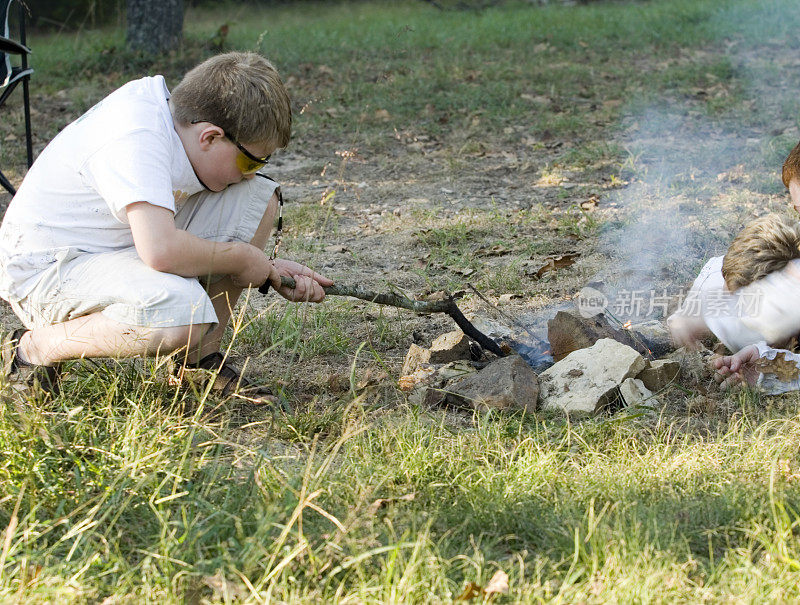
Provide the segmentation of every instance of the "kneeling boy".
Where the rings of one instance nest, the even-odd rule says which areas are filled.
[[[270,282],[285,298],[318,302],[324,298],[323,288],[333,282],[297,263],[278,259],[272,261],[263,253],[278,207],[277,183],[259,173],[275,150],[287,146],[291,130],[291,108],[288,95],[272,63],[255,53],[228,53],[211,58],[190,71],[170,95],[162,76],[148,77],[125,84],[64,129],[39,155],[9,206],[0,231],[0,295],[8,301],[27,329],[5,336],[2,349],[4,371],[10,380],[37,382],[51,391],[56,391],[59,362],[86,357],[128,357],[170,353],[186,347],[188,363],[219,372],[214,386],[230,391],[241,386],[241,378],[219,351],[220,339],[242,289]],[[281,286],[280,276],[293,277],[298,285],[293,291]],[[265,394],[257,390],[248,394],[257,398]]]

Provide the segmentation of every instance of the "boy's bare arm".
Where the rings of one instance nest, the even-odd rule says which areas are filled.
[[[235,285],[243,287],[263,284],[268,278],[276,289],[280,287],[280,275],[264,253],[256,247],[243,242],[215,242],[197,237],[175,227],[174,216],[170,210],[144,202],[137,202],[126,207],[127,214],[137,252],[144,263],[156,270],[188,277],[195,277],[215,274],[230,275]]]

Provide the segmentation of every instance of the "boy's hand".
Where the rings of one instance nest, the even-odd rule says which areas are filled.
[[[697,348],[699,340],[710,333],[705,321],[700,315],[683,315],[679,313],[675,313],[667,319],[667,325],[673,340],[677,346],[682,346],[692,349]]]
[[[759,376],[759,372],[753,365],[760,357],[757,345],[750,345],[731,356],[717,357],[711,361],[712,367],[716,370],[715,379],[722,389],[728,388],[744,381],[751,386],[755,384]]]
[[[333,281],[296,262],[283,259],[274,259],[275,278],[271,272],[269,278],[274,289],[285,298],[291,301],[321,302],[325,297],[324,287],[333,285]],[[280,280],[281,275],[295,279],[296,287],[293,289],[282,286]]]
[[[239,265],[239,272],[231,274],[231,279],[233,284],[238,287],[245,288],[259,285],[268,280],[273,283],[280,281],[280,275],[277,271],[274,265],[261,250],[254,246],[244,243],[235,243],[239,248],[239,253],[242,259]]]

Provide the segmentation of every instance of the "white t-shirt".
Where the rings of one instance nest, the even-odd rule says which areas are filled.
[[[675,314],[680,315],[701,315],[710,331],[733,353],[746,346],[765,340],[761,334],[747,327],[742,321],[742,314],[736,304],[737,298],[728,292],[722,273],[723,256],[710,258],[701,270],[681,307]]]
[[[66,254],[108,252],[134,246],[125,208],[128,204],[144,201],[173,211],[191,195],[203,190],[175,130],[168,105],[169,92],[161,75],[130,82],[111,94],[58,134],[38,157],[9,206],[0,229],[0,297],[19,300],[33,288],[44,270]]]

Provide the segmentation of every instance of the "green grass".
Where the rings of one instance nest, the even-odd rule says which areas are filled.
[[[363,399],[323,416],[325,427],[301,416],[277,416],[234,425],[227,416],[210,420],[203,402],[187,415],[181,401],[161,402],[142,386],[124,389],[108,403],[70,409],[65,399],[45,407],[8,407],[0,420],[0,441],[4,462],[0,478],[5,496],[0,517],[11,530],[2,558],[0,589],[5,599],[73,601],[115,600],[172,602],[201,597],[224,603],[226,589],[246,600],[400,602],[435,602],[454,598],[467,581],[486,582],[497,568],[510,574],[510,601],[794,600],[797,596],[800,417],[787,413],[794,400],[772,415],[747,399],[717,434],[693,434],[680,424],[597,419],[571,428],[555,417],[476,416],[470,425],[454,431],[443,418],[403,407],[372,421],[363,416]],[[311,430],[318,438],[292,439]],[[270,428],[271,437],[254,436]]]
[[[485,584],[497,569],[510,575],[510,593],[495,602],[792,602],[800,599],[800,419],[797,394],[765,399],[748,392],[708,397],[698,392],[662,395],[670,402],[659,414],[627,412],[575,422],[545,410],[532,415],[433,410],[412,406],[394,386],[403,354],[418,324],[410,314],[330,301],[322,307],[275,305],[263,312],[245,310],[226,342],[236,356],[249,356],[292,409],[254,409],[166,386],[162,362],[75,363],[63,394],[53,401],[19,399],[5,390],[0,405],[0,602],[213,603],[247,602],[436,603],[454,601],[468,582]],[[186,68],[210,53],[203,45],[223,22],[231,22],[228,47],[260,50],[273,59],[286,77],[296,104],[296,143],[352,149],[385,165],[397,162],[396,136],[424,135],[442,142],[442,161],[454,179],[480,177],[497,149],[518,152],[520,166],[500,178],[529,175],[537,190],[514,193],[528,205],[515,209],[489,196],[481,207],[449,212],[441,199],[402,215],[389,227],[406,230],[427,266],[418,272],[435,289],[474,281],[482,290],[531,294],[531,281],[520,262],[565,252],[565,241],[587,245],[605,231],[635,219],[622,212],[604,224],[575,205],[584,197],[602,194],[601,208],[624,183],[647,180],[652,151],[627,144],[634,119],[654,107],[697,115],[709,128],[698,148],[675,148],[674,157],[711,155],[731,131],[797,126],[796,77],[786,65],[748,68],[736,57],[771,49],[767,63],[797,54],[800,14],[790,0],[664,0],[657,2],[597,2],[580,6],[513,4],[477,12],[437,11],[425,2],[300,3],[296,6],[237,4],[187,11],[185,47],[167,58],[137,57],[123,51],[119,30],[31,36],[34,59],[42,141],[113,88],[140,73],[165,73],[171,85]],[[293,205],[287,221],[287,249],[319,254],[323,236],[337,235],[351,217],[338,216],[332,200],[308,199]],[[747,190],[730,193],[729,202],[743,211],[753,196],[778,193],[772,175],[797,135],[780,133],[763,137],[738,157],[752,177]],[[684,170],[652,185],[654,199],[674,196],[677,204],[713,206],[720,192]],[[724,229],[686,242],[699,252],[730,239]],[[533,287],[540,296],[560,287],[556,272]],[[763,97],[752,93],[760,78],[782,80]],[[11,110],[0,133],[19,132],[19,115]],[[490,253],[494,246],[510,251],[501,263]],[[13,145],[3,145],[3,154],[20,164]],[[576,188],[559,187],[568,175]]]

